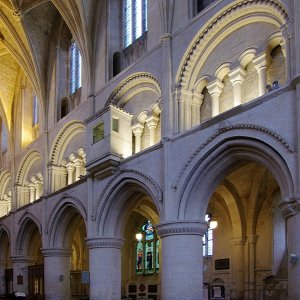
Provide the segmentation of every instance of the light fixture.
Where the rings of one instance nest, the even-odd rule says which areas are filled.
[[[211,220],[209,223],[209,227],[212,229],[214,229],[218,226],[218,222],[215,220]]]
[[[135,236],[138,241],[141,241],[143,237],[142,233],[140,231],[138,232],[137,232]]]

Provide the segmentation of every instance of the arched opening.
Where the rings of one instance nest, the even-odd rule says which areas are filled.
[[[142,194],[135,202],[135,204],[128,214],[128,218],[124,227],[124,237],[125,241],[122,250],[121,258],[122,266],[122,281],[121,296],[134,299],[144,297],[150,299],[158,299],[160,296],[160,260],[161,242],[156,231],[156,225],[159,219],[157,211],[155,207],[148,197]]]
[[[213,227],[213,244],[211,253],[204,253],[203,264],[204,291],[208,297],[224,294],[233,299],[263,299],[267,296],[265,279],[269,276],[274,276],[276,284],[272,300],[287,297],[288,267],[287,258],[286,223],[279,208],[279,204],[291,190],[292,182],[286,165],[272,148],[267,147],[262,151],[263,145],[244,140],[248,147],[243,146],[232,141],[227,141],[216,147],[209,158],[197,168],[187,186],[191,187],[188,198],[183,194],[182,205],[187,198],[189,203],[185,208],[183,215],[187,219],[204,219],[205,214],[218,223],[218,227]],[[223,285],[214,285],[215,279],[222,279]]]
[[[13,284],[14,291],[19,291],[24,293],[29,296],[36,296],[40,299],[44,299],[44,259],[41,252],[42,245],[41,232],[40,233],[41,227],[30,217],[25,215],[21,220],[20,229],[17,237],[16,252],[16,262],[13,266],[14,281]]]
[[[64,284],[56,287],[56,295],[62,295],[68,299],[81,299],[89,296],[88,274],[89,268],[89,254],[86,247],[85,240],[87,236],[86,225],[82,214],[85,214],[83,207],[77,208],[76,204],[77,200],[68,199],[57,207],[56,208],[51,219],[49,228],[50,232],[50,239],[48,247],[42,250],[45,257],[46,278],[45,279],[46,295],[51,292],[51,286],[54,280],[61,276],[60,281]],[[54,273],[51,269],[51,265],[54,263],[62,265]],[[60,249],[60,253],[64,253],[61,255],[57,254],[55,249]]]
[[[0,295],[12,295],[13,291],[13,271],[11,259],[11,254],[10,241],[8,233],[4,230],[0,228],[0,242],[1,246],[0,251]]]

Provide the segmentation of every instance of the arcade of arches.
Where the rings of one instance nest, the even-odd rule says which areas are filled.
[[[297,284],[300,274],[300,108],[300,2],[296,0],[103,0],[1,0],[0,5],[0,299],[12,299],[16,291],[36,300],[118,300],[122,299],[157,300],[200,300],[216,299],[237,300],[300,299],[300,291]]]

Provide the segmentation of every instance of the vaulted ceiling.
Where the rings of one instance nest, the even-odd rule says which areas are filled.
[[[14,109],[14,105],[20,84],[23,85],[19,80],[24,73],[42,102],[42,106],[45,112],[47,111],[48,83],[49,84],[51,56],[51,47],[57,38],[57,29],[59,20],[64,20],[81,50],[83,59],[88,62],[92,53],[92,36],[95,30],[94,22],[99,10],[101,0],[0,0],[0,114],[3,119],[7,121],[8,128],[11,128],[13,121]]]

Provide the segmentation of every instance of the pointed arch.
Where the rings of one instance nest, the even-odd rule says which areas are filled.
[[[11,174],[8,170],[4,170],[6,171],[1,172],[0,177],[0,199],[3,199],[4,195],[6,191],[7,187],[8,184],[11,179]]]

